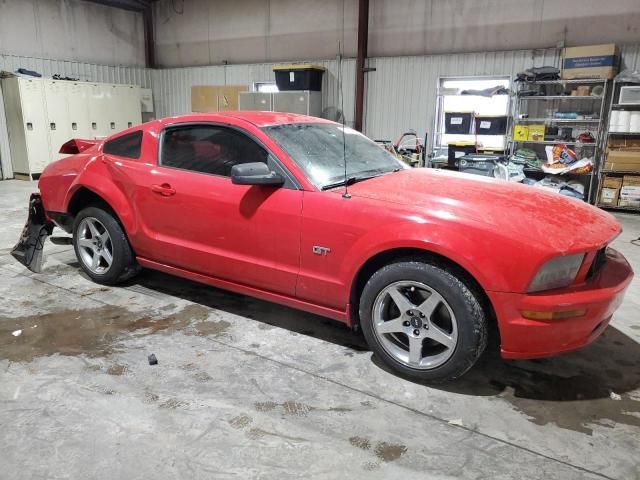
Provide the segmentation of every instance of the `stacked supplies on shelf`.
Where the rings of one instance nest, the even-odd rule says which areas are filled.
[[[593,170],[594,160],[590,157],[586,157],[579,159],[575,151],[571,149],[566,145],[562,143],[545,147],[548,162],[542,165],[542,170],[546,173],[558,175],[567,173],[580,174],[588,173]]]
[[[627,137],[617,138],[609,138],[608,144],[606,160],[603,167],[603,171],[614,172],[640,172],[640,138],[631,138]]]
[[[515,152],[511,157],[511,162],[524,167],[533,168],[540,168],[542,164],[534,150],[527,148],[518,148]]]
[[[622,177],[617,177],[605,176],[602,180],[602,184],[598,204],[601,206],[617,207],[619,199],[620,191],[622,187]]]
[[[563,177],[551,175],[547,175],[542,179],[538,181],[526,178],[523,183],[536,187],[548,189],[569,197],[575,198],[580,200],[584,200],[585,192],[585,188],[583,184],[576,180],[570,180],[568,181]]]
[[[629,207],[640,208],[640,176],[625,175],[623,178],[618,202],[618,206],[623,207]]]

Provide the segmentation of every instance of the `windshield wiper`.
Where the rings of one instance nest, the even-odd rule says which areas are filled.
[[[349,177],[345,180],[341,180],[341,181],[325,185],[321,187],[321,190],[327,190],[338,187],[343,186],[348,186],[356,183],[362,181],[380,176],[380,173],[375,175],[360,176],[356,177],[356,176]]]

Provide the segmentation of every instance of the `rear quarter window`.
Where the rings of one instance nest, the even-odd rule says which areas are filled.
[[[103,150],[104,153],[133,159],[139,159],[141,152],[141,148],[143,133],[142,131],[137,131],[116,138],[105,143]]]

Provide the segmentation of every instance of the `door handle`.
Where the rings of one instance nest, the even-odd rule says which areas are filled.
[[[159,194],[163,196],[170,196],[175,195],[176,191],[175,189],[171,187],[169,183],[164,183],[160,185],[156,184],[151,185],[151,188],[152,192]]]

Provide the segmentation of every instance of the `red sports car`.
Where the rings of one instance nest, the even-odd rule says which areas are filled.
[[[625,259],[608,245],[622,230],[613,216],[580,201],[535,188],[482,177],[429,169],[411,169],[360,133],[330,121],[285,113],[230,112],[217,114],[192,114],[154,121],[121,132],[103,141],[71,140],[60,151],[71,155],[48,166],[39,178],[39,193],[31,197],[30,217],[13,255],[35,271],[41,267],[43,242],[56,226],[70,233],[81,268],[97,283],[116,284],[146,267],[323,315],[362,329],[370,348],[390,367],[406,375],[433,381],[457,378],[473,366],[485,348],[490,327],[497,325],[503,358],[531,358],[549,356],[582,347],[603,333],[634,274]]]

